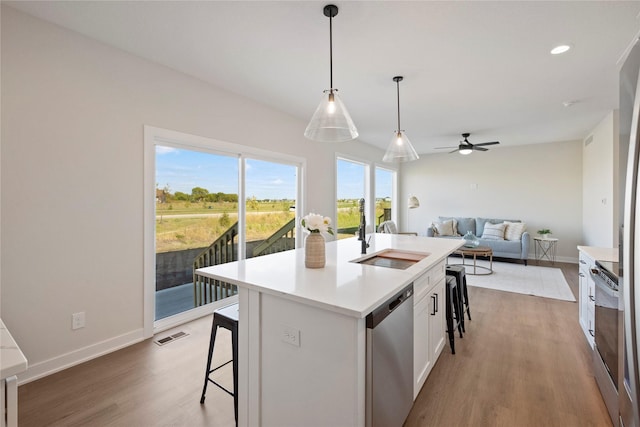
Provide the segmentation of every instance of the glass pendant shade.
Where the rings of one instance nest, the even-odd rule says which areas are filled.
[[[405,162],[417,160],[419,157],[411,143],[403,130],[401,130],[400,119],[400,101],[399,82],[403,80],[403,76],[395,76],[392,80],[396,82],[397,90],[397,131],[394,132],[394,136],[387,149],[383,159],[384,162]]]
[[[332,20],[338,13],[338,7],[330,3],[323,8],[323,15],[329,18],[329,51],[330,57],[329,66],[330,86],[330,90],[325,90],[320,103],[304,132],[304,136],[309,139],[320,142],[343,142],[350,141],[358,137],[358,132],[350,116],[333,85],[333,53]]]
[[[324,91],[321,101],[304,132],[305,137],[312,140],[322,142],[343,142],[350,141],[358,137],[358,132],[349,114],[339,96],[336,89]]]
[[[403,130],[394,132],[394,136],[387,149],[383,159],[384,162],[404,162],[416,160],[420,158]]]

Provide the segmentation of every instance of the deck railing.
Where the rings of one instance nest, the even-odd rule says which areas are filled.
[[[238,223],[236,222],[229,229],[207,248],[195,257],[193,265],[194,305],[199,306],[231,296],[237,293],[237,286],[228,283],[202,276],[196,273],[196,269],[229,262],[237,260],[237,247]],[[289,250],[295,248],[295,217],[252,250],[252,257]]]
[[[253,249],[253,257],[289,250],[295,248],[295,237],[294,233],[295,229],[295,217],[269,237]]]
[[[237,287],[231,284],[199,275],[196,271],[199,268],[235,261],[237,258],[237,248],[238,222],[236,222],[208,247],[194,258],[193,269],[194,305],[198,306],[231,296],[237,293]]]

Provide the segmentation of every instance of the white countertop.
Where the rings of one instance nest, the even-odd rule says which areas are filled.
[[[4,379],[27,370],[27,360],[1,319],[0,320],[0,378]]]
[[[304,256],[304,249],[292,250],[204,268],[196,270],[199,274],[250,289],[279,296],[317,307],[355,317],[363,318],[382,303],[462,245],[462,239],[443,239],[392,234],[372,234],[369,247],[366,255],[361,255],[361,243],[355,237],[326,243],[326,264],[324,268],[310,269],[305,267]],[[374,266],[350,262],[389,248],[431,254],[405,270]]]
[[[617,248],[608,248],[588,246],[577,246],[578,250],[587,254],[588,256],[597,261],[611,261],[616,262],[619,260],[618,256],[618,252],[619,252]]]

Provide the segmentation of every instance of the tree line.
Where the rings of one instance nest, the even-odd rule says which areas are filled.
[[[172,194],[169,188],[170,187],[166,186],[162,189],[156,189],[156,198],[163,203],[174,201],[201,202],[238,202],[238,195],[220,192],[214,193],[210,193],[207,189],[200,187],[193,187],[190,194],[178,191]]]

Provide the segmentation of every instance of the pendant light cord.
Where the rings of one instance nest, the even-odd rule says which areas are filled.
[[[403,80],[403,76],[396,76],[392,79],[397,83],[397,110],[398,124],[398,128],[397,133],[399,134],[401,130],[400,119],[400,103],[399,86],[399,82]]]
[[[398,125],[398,133],[400,133],[400,106],[399,87],[399,79],[396,79],[397,87],[397,107]]]
[[[331,12],[329,17],[330,21],[330,90],[332,93],[333,89],[332,66],[332,23],[333,13]]]

